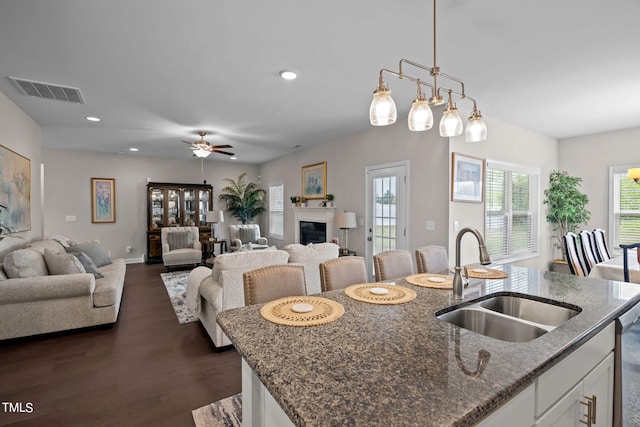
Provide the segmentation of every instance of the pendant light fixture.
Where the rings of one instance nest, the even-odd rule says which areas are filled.
[[[433,113],[428,105],[440,105],[444,103],[443,93],[448,93],[448,101],[439,125],[440,135],[444,137],[449,137],[461,135],[463,131],[463,122],[452,99],[452,94],[462,99],[470,99],[473,103],[473,110],[465,131],[465,137],[468,142],[477,142],[486,140],[487,134],[487,129],[482,116],[477,108],[476,101],[465,93],[464,82],[453,76],[442,73],[436,63],[436,0],[433,0],[433,67],[428,67],[406,59],[400,59],[398,71],[386,69],[380,69],[378,86],[374,93],[369,112],[370,121],[373,126],[385,126],[395,123],[397,115],[396,105],[389,89],[383,78],[383,72],[417,83],[418,87],[417,96],[412,105],[408,119],[408,126],[411,131],[422,131],[430,129],[433,124]],[[405,64],[428,72],[432,83],[426,82],[421,78],[414,77],[404,73],[403,68]],[[439,76],[453,83],[454,88],[439,86],[438,81]],[[431,91],[431,97],[427,100],[421,90],[421,86],[429,87]]]

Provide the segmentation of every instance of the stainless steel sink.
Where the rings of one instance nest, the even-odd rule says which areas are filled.
[[[497,294],[489,295],[466,303],[446,308],[435,313],[437,318],[446,322],[495,339],[512,342],[524,342],[533,340],[556,328],[580,312],[582,308],[572,305],[538,298],[527,295],[510,292],[501,292]]]
[[[576,309],[516,296],[497,296],[486,300],[480,303],[481,307],[513,317],[551,326],[558,326],[562,324],[579,313],[580,311]]]

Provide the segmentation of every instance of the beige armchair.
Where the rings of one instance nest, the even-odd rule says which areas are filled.
[[[257,224],[243,224],[241,225],[230,225],[229,228],[230,250],[233,252],[239,250],[244,245],[250,244],[251,249],[264,249],[268,247],[268,240],[260,235],[260,226]]]
[[[170,267],[186,265],[197,265],[201,263],[202,257],[202,251],[201,244],[199,240],[199,231],[198,227],[192,226],[187,227],[163,227],[161,230],[162,256],[164,265],[168,271]]]

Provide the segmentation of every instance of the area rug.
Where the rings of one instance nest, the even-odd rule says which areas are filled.
[[[180,272],[175,272],[161,273],[161,277],[166,289],[180,325],[181,324],[197,321],[198,317],[192,314],[186,304],[186,285],[189,272],[182,271]]]
[[[196,427],[241,427],[242,421],[242,398],[240,393],[235,395],[218,401],[211,404],[192,411],[192,414]]]

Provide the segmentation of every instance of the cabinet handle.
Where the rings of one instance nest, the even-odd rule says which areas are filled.
[[[581,401],[580,404],[587,406],[587,410],[586,419],[588,420],[584,421],[581,418],[580,423],[587,425],[587,427],[592,427],[592,424],[596,424],[596,407],[597,399],[595,395],[590,396],[592,397],[584,397],[588,402]]]

